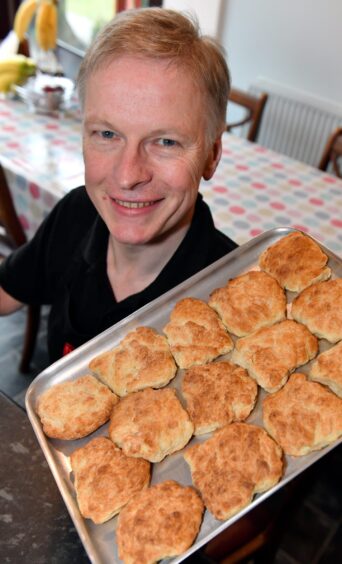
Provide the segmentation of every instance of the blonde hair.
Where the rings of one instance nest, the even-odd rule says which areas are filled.
[[[78,85],[79,97],[82,105],[84,100],[87,81],[90,75],[102,65],[109,64],[116,57],[124,55],[135,55],[143,58],[164,59],[177,66],[185,68],[189,72],[203,94],[207,105],[204,109],[208,116],[208,133],[211,138],[221,134],[225,127],[227,102],[230,89],[230,76],[223,48],[215,39],[205,35],[201,35],[198,24],[194,17],[183,15],[177,11],[160,8],[144,8],[129,10],[121,12],[100,31],[84,57],[78,74]]]

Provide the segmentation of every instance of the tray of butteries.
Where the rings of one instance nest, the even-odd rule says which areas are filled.
[[[268,498],[340,443],[342,428],[342,260],[310,236],[292,228],[280,227],[258,236],[123,320],[46,369],[31,384],[26,395],[26,407],[33,428],[91,562],[144,564],[161,561],[181,562]]]

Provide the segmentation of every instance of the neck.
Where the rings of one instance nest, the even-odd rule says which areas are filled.
[[[107,258],[107,274],[116,299],[117,301],[121,301],[127,297],[141,291],[151,284],[157,277],[161,271],[171,258],[185,236],[189,226],[187,225],[159,241],[144,245],[129,245],[123,244],[117,241],[111,236],[109,238]]]

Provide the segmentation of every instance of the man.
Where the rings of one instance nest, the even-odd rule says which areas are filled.
[[[71,191],[54,209],[30,242],[12,255],[0,268],[0,314],[11,313],[26,303],[51,305],[48,329],[48,343],[51,362],[59,358],[66,351],[78,346],[235,248],[236,244],[214,228],[209,209],[198,194],[200,179],[211,179],[221,156],[221,135],[225,128],[226,110],[230,84],[228,70],[223,53],[214,40],[201,36],[195,23],[173,10],[151,9],[124,11],[102,30],[82,62],[79,77],[79,91],[83,114],[83,147],[85,166],[85,186]]]

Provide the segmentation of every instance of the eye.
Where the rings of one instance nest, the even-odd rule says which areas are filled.
[[[158,144],[164,147],[172,147],[177,145],[177,143],[175,140],[166,138],[162,138],[158,140]]]
[[[99,131],[101,137],[104,139],[112,139],[114,136],[114,132],[109,130]]]

